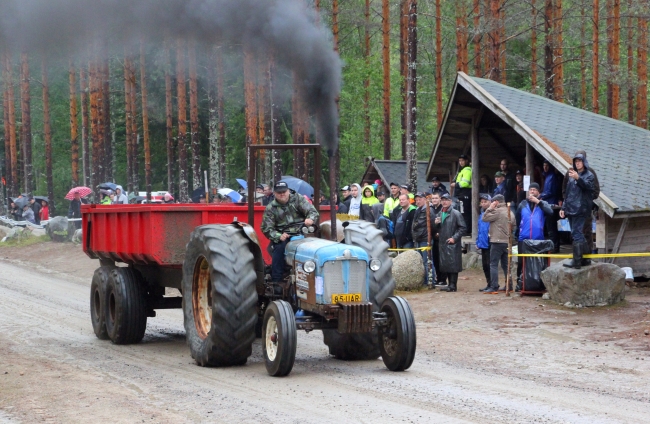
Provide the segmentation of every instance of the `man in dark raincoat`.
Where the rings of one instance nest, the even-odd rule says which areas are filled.
[[[447,275],[448,282],[448,286],[441,289],[441,291],[456,292],[457,288],[458,273],[462,271],[462,247],[461,240],[462,236],[466,231],[466,224],[462,214],[458,211],[452,208],[452,200],[450,194],[442,194],[442,208],[440,212],[434,220],[435,230],[439,235],[439,250],[440,270]]]
[[[567,182],[565,199],[560,212],[560,218],[568,217],[571,228],[571,235],[573,243],[573,260],[564,266],[578,269],[582,266],[591,264],[591,260],[583,260],[583,253],[590,253],[584,231],[585,220],[590,216],[593,205],[594,177],[593,173],[589,170],[589,166],[584,153],[575,153],[573,160],[573,166],[568,172],[569,178]]]

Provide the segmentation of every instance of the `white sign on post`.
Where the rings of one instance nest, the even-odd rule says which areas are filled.
[[[524,191],[528,191],[529,190],[530,180],[530,176],[528,175],[524,175],[523,179]]]

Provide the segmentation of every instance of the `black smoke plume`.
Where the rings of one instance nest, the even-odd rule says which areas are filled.
[[[185,38],[206,44],[247,45],[257,52],[270,52],[277,64],[293,72],[302,88],[310,113],[315,116],[318,131],[324,150],[335,152],[338,144],[338,115],[335,101],[339,94],[341,82],[341,62],[330,41],[330,33],[318,21],[316,14],[303,0],[41,0],[0,0],[0,49],[46,53],[54,51],[73,57],[85,54],[94,43],[100,42],[116,51],[124,51],[124,46],[137,43],[142,39],[161,42],[165,39]]]

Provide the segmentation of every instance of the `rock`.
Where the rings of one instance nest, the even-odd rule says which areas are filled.
[[[326,219],[320,226],[321,234],[321,238],[331,240],[331,221]],[[336,222],[337,237],[337,241],[340,242],[344,239],[344,233],[342,225],[342,221],[337,219]]]
[[[541,272],[541,278],[547,289],[550,299],[567,307],[586,307],[612,305],[621,301],[625,298],[625,272],[615,265],[607,263],[594,263],[578,270],[571,268],[563,267],[566,260],[553,265]]]
[[[469,252],[461,256],[462,257],[463,269],[482,269],[482,262],[481,255],[476,252]]]
[[[58,242],[64,242],[69,240],[69,226],[68,219],[65,217],[58,216],[60,217],[55,217],[49,220],[46,229],[47,234],[53,241]]]
[[[548,300],[550,299],[550,295],[548,293],[544,293],[542,297],[543,300]]]
[[[423,286],[424,276],[424,268],[421,254],[417,251],[411,250],[399,254],[393,261],[392,273],[396,283],[396,290],[413,290],[421,288]]]
[[[46,229],[42,228],[38,228],[32,227],[31,230],[32,235],[36,237],[38,237],[46,235]]]
[[[72,242],[76,244],[81,244],[82,242],[82,238],[83,234],[82,233],[82,229],[77,229],[74,233],[74,234],[72,238]]]

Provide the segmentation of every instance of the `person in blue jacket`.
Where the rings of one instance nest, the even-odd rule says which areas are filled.
[[[497,195],[502,195],[505,197],[507,190],[506,178],[504,174],[500,171],[495,172],[495,180],[496,186],[493,192],[492,197],[496,196]]]
[[[490,286],[491,279],[490,274],[490,251],[489,232],[490,222],[486,222],[482,220],[485,210],[490,206],[491,198],[489,194],[485,193],[479,194],[481,211],[478,222],[478,235],[476,243],[476,247],[481,250],[482,267],[486,280],[487,284],[485,288],[480,290],[481,291],[487,290]]]
[[[523,251],[523,241],[528,239],[535,240],[545,240],[544,230],[545,226],[545,220],[553,217],[553,211],[548,202],[540,199],[540,189],[539,184],[533,182],[529,184],[528,198],[521,201],[517,208],[515,215],[517,228],[516,233],[518,236],[518,252]],[[517,286],[516,291],[521,290],[521,270],[523,261],[519,256],[517,267]]]
[[[561,194],[561,181],[559,180],[559,176],[553,166],[547,161],[543,161],[543,176],[544,180],[541,193],[539,198],[547,202],[552,206],[559,205],[559,202]],[[547,237],[554,243],[554,253],[559,253],[560,241],[559,232],[557,228],[557,222],[559,219],[559,208],[556,207],[553,212],[553,216],[546,219],[545,226]]]

